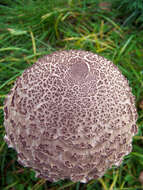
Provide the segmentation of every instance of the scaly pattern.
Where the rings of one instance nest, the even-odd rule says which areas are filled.
[[[101,177],[105,171],[113,165],[118,165],[122,162],[123,156],[127,155],[131,150],[132,137],[137,133],[136,121],[137,119],[137,114],[134,102],[134,97],[126,79],[112,62],[102,57],[87,51],[73,50],[68,51],[57,51],[40,59],[23,73],[17,80],[14,86],[5,101],[4,111],[5,117],[4,123],[6,131],[5,140],[9,146],[14,148],[18,154],[18,162],[25,166],[33,168],[36,172],[38,177],[45,178],[51,181],[55,181],[67,178],[76,181],[86,182],[91,179]]]

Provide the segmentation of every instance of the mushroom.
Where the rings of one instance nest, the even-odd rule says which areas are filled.
[[[18,158],[18,162],[24,166],[32,168],[36,171],[36,176],[51,181],[56,181],[60,179],[70,179],[75,182],[78,181],[85,183],[90,180],[101,177],[111,165],[120,166],[124,156],[130,153],[132,149],[132,138],[137,132],[136,119],[137,121],[137,114],[135,106],[135,99],[132,93],[127,80],[112,62],[98,55],[88,51],[76,50],[70,50],[68,51],[57,51],[51,54],[45,56],[39,60],[29,68],[24,71],[22,75],[16,81],[14,86],[6,98],[4,105],[4,122],[6,133],[4,138],[8,145],[17,151]]]

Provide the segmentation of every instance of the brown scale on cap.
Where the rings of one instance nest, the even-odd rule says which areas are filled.
[[[50,54],[41,59],[31,67],[25,70],[21,77],[18,78],[13,88],[5,101],[4,109],[5,119],[4,123],[6,131],[5,140],[9,146],[14,148],[18,153],[18,161],[25,166],[35,169],[37,176],[45,178],[50,181],[54,181],[67,178],[76,181],[86,182],[91,179],[101,177],[110,166],[120,164],[124,156],[128,154],[131,150],[132,137],[137,133],[137,128],[136,124],[137,116],[133,95],[126,79],[112,62],[102,57],[87,51],[71,50],[69,51],[61,51]]]

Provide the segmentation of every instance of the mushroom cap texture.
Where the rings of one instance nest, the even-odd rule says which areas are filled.
[[[56,181],[60,179],[70,179],[74,181],[86,182],[94,178],[102,177],[106,170],[114,165],[118,166],[122,161],[123,157],[131,152],[132,148],[132,138],[137,132],[136,119],[137,121],[137,114],[135,106],[135,99],[128,84],[127,80],[121,73],[117,67],[110,61],[96,54],[87,51],[77,50],[70,50],[68,51],[58,51],[51,54],[47,55],[40,59],[23,73],[16,81],[14,86],[6,98],[4,105],[4,122],[6,133],[4,138],[8,145],[16,150],[18,154],[18,162],[25,166],[33,168],[36,172],[36,177],[44,178],[50,181]]]

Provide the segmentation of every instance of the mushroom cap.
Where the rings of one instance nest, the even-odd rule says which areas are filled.
[[[24,166],[33,168],[36,172],[36,177],[44,178],[50,181],[56,181],[60,179],[70,179],[74,181],[86,182],[94,178],[102,177],[106,170],[114,165],[118,166],[125,155],[129,154],[132,148],[132,138],[137,132],[136,119],[137,121],[137,114],[134,101],[136,100],[133,95],[126,79],[112,62],[98,55],[87,51],[75,50],[68,51],[58,51],[48,55],[40,59],[23,73],[16,81],[14,86],[8,95],[4,105],[4,122],[6,133],[4,138],[8,145],[16,150],[18,154],[18,162]]]

